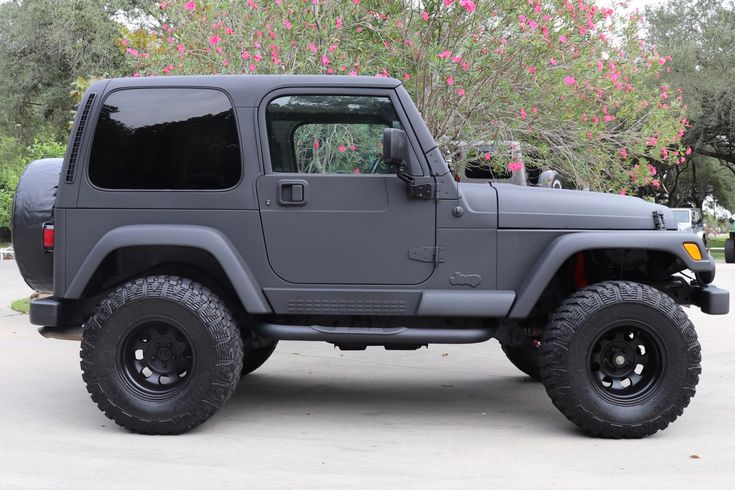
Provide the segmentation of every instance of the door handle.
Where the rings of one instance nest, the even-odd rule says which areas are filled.
[[[282,180],[278,182],[278,203],[282,206],[305,206],[308,201],[308,183],[304,180]]]

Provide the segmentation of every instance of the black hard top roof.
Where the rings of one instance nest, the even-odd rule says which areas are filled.
[[[402,84],[395,78],[360,76],[326,75],[206,75],[204,76],[182,76],[136,77],[111,79],[107,87],[108,91],[123,88],[186,87],[219,88],[223,89],[229,93],[233,100],[234,105],[238,107],[256,107],[266,94],[274,90],[288,88],[343,88],[358,87],[370,89],[395,88]]]

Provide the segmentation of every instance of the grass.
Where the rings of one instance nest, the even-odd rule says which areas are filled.
[[[30,298],[21,299],[11,302],[11,310],[28,315],[30,302]]]
[[[707,244],[709,248],[724,248],[724,242],[728,237],[727,235],[723,235],[716,238],[712,237],[708,238],[708,242]],[[724,250],[711,250],[710,253],[714,259],[720,261],[724,261]]]

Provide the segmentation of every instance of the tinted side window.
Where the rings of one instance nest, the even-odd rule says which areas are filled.
[[[235,186],[241,177],[241,157],[234,112],[228,98],[220,91],[208,89],[132,89],[114,92],[105,99],[97,125],[92,146],[89,168],[89,178],[94,185],[107,189],[141,189],[178,190],[225,189]]]
[[[383,131],[386,127],[401,128],[400,123],[392,103],[388,97],[351,96],[347,95],[308,95],[279,97],[270,102],[267,108],[268,133],[272,167],[274,172],[341,174],[379,173],[394,174],[396,170],[382,164],[382,143]]]

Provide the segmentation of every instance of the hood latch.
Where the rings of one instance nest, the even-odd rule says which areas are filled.
[[[652,214],[654,225],[656,230],[664,230],[666,229],[664,219],[664,214],[659,211],[653,211]]]

